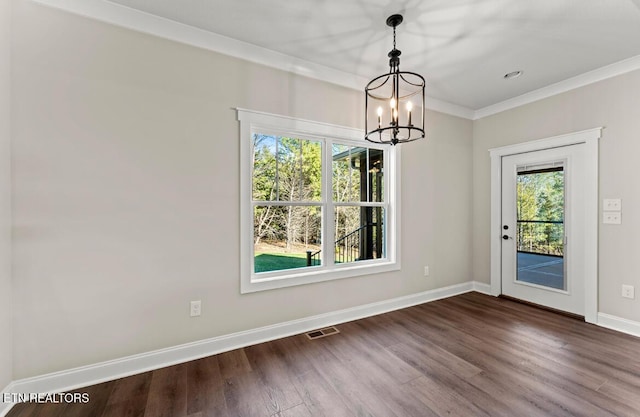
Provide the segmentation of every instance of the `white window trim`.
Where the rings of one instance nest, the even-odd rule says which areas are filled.
[[[240,273],[240,290],[242,294],[325,281],[400,270],[400,218],[398,214],[400,209],[400,147],[385,147],[385,170],[389,180],[385,196],[388,205],[385,214],[386,251],[384,259],[363,261],[346,265],[333,265],[333,259],[324,259],[325,266],[321,269],[305,268],[279,271],[271,273],[261,273],[259,278],[253,271],[253,226],[251,146],[253,132],[285,132],[289,135],[305,138],[328,138],[337,139],[342,143],[373,148],[379,147],[364,140],[364,132],[358,129],[238,108],[236,117],[240,123]],[[323,177],[323,199],[332,198],[330,178]],[[331,160],[331,152],[323,141],[323,164]],[[323,222],[329,222],[334,213],[323,213]]]

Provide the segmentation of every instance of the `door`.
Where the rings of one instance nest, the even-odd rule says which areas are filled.
[[[583,224],[585,219],[585,179],[584,143],[502,157],[502,256],[501,281],[503,294],[537,304],[584,316],[584,275],[585,237]]]

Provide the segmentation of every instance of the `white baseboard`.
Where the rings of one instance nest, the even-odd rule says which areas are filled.
[[[2,417],[6,416],[9,412],[13,405],[12,403],[4,402],[3,397],[4,399],[4,393],[8,393],[15,392],[15,382],[11,382],[10,384],[1,391],[0,392],[0,417]]]
[[[632,335],[640,338],[640,322],[638,322],[626,319],[603,313],[598,313],[597,320],[597,325],[614,330]]]
[[[491,290],[491,285],[489,284],[484,283],[475,281],[472,281],[472,290],[486,295],[492,295]]]
[[[489,285],[470,281],[464,283],[337,311],[227,335],[149,352],[91,365],[15,381],[2,392],[21,393],[42,393],[63,392],[160,368],[268,341],[302,333],[319,328],[372,316],[472,291],[487,292]],[[0,417],[4,416],[8,410],[7,405],[0,403]],[[3,405],[6,409],[3,414]]]

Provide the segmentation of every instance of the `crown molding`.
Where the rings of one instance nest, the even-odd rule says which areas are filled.
[[[364,91],[364,87],[369,80],[356,75],[297,58],[191,26],[154,15],[106,0],[30,0],[33,2],[143,33],[152,35],[219,53],[263,65],[360,91]],[[474,114],[474,110],[437,99],[427,97],[425,107],[437,111],[472,120]]]
[[[30,0],[33,2],[133,30],[208,50],[274,68],[356,90],[362,91],[368,80],[362,77],[274,51],[154,15],[106,0]],[[471,120],[476,120],[616,76],[640,69],[640,55],[639,55],[568,79],[480,109],[476,110],[430,97],[426,98],[425,108]]]
[[[640,69],[640,55],[638,55],[588,72],[559,82],[524,94],[489,106],[479,109],[474,112],[473,120],[477,120],[492,115],[559,94],[607,79]]]
[[[432,110],[467,119],[473,120],[475,114],[474,110],[469,108],[438,99],[431,97],[427,96],[426,99],[425,107]]]
[[[346,87],[362,89],[366,82],[364,78],[345,72],[293,57],[251,44],[148,13],[106,0],[30,0],[33,2],[136,31],[204,49],[305,76],[325,81]]]

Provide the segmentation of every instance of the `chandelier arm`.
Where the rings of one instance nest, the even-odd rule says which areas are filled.
[[[403,71],[398,73],[402,80],[409,84],[413,86],[420,87],[425,85],[425,79],[420,75],[416,73],[412,72]],[[413,83],[405,78],[403,74],[407,74],[415,76],[419,78],[423,82],[419,83]]]
[[[403,100],[420,94],[421,96],[422,91],[416,91],[405,95],[399,96],[399,99],[403,99]]]
[[[369,82],[365,89],[368,93],[369,90],[375,90],[385,85],[391,75],[392,74],[385,74],[375,78],[375,79]],[[374,87],[371,86],[372,83],[379,79],[383,78],[384,77],[385,77],[384,81],[383,81],[378,85]],[[379,98],[386,98],[384,97],[376,97],[372,95],[372,97]]]

